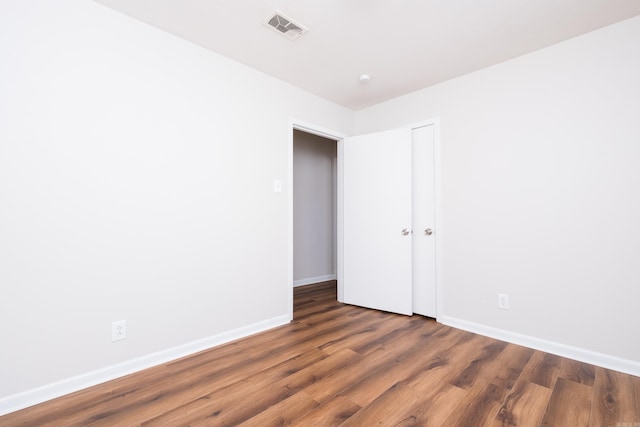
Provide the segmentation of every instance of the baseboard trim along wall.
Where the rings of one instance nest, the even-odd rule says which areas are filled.
[[[3,415],[102,383],[183,357],[241,338],[289,323],[290,319],[287,314],[236,329],[154,353],[54,383],[6,397],[0,399],[0,415]]]
[[[302,279],[296,280],[293,281],[293,286],[295,287],[318,283],[332,280],[336,280],[337,276],[334,274],[328,274],[330,275],[326,275],[309,278]]]
[[[439,316],[438,321],[446,325],[485,336],[549,353],[624,373],[636,376],[640,376],[640,362],[624,359],[609,355],[530,336],[516,333],[505,330],[447,316]]]

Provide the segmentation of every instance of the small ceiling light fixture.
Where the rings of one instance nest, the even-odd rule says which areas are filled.
[[[265,25],[283,35],[291,40],[296,40],[307,32],[308,32],[308,28],[286,16],[277,10],[276,10],[266,18],[263,22]]]
[[[365,84],[369,82],[371,78],[369,74],[362,74],[359,79],[361,83]]]

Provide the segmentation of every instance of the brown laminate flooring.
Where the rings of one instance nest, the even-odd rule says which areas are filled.
[[[285,426],[413,426],[480,427],[485,426],[640,427],[640,378],[447,327],[422,316],[408,317],[336,303],[335,281],[295,289],[294,321],[290,324],[0,417],[0,426]]]

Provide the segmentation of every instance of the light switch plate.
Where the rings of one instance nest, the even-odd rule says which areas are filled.
[[[275,179],[273,183],[273,189],[274,193],[281,193],[282,191],[282,181],[279,179]]]

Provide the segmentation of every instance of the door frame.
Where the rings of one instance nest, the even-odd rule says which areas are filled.
[[[293,162],[294,130],[296,130],[337,141],[337,189],[336,200],[337,204],[336,245],[336,272],[338,287],[338,300],[341,301],[342,265],[342,230],[341,211],[342,207],[341,166],[341,156],[340,152],[343,140],[348,135],[321,126],[293,118],[289,119],[287,154],[288,158],[287,163],[287,235],[287,304],[289,311],[289,321],[293,320],[293,294],[294,290],[293,281],[293,219]]]
[[[288,128],[287,163],[287,210],[288,214],[287,225],[288,230],[287,245],[288,250],[287,259],[287,304],[289,311],[289,320],[293,320],[293,186],[293,139],[294,129],[331,139],[337,140],[337,210],[336,245],[337,255],[336,259],[337,293],[337,300],[343,302],[343,154],[345,134],[322,126],[296,119],[291,117]],[[443,250],[444,232],[442,202],[442,156],[440,132],[440,121],[438,117],[433,118],[398,127],[412,129],[430,125],[434,125],[434,163],[435,185],[435,230],[434,234],[435,242],[436,298],[436,321],[444,315],[444,280],[443,269],[444,265]]]

